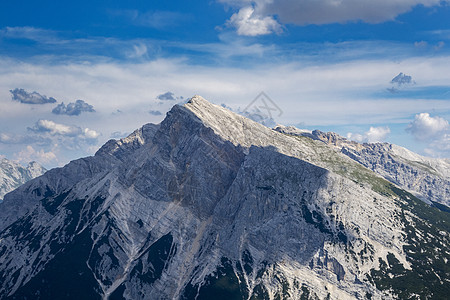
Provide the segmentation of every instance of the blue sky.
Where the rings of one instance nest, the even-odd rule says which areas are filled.
[[[371,1],[365,0],[265,0],[157,1],[16,1],[0,1],[0,155],[23,162],[35,159],[48,167],[62,165],[73,159],[92,154],[108,139],[122,137],[145,123],[161,121],[170,107],[198,94],[217,104],[223,104],[237,111],[242,110],[263,90],[284,112],[275,118],[276,122],[308,129],[332,131],[361,142],[385,141],[395,143],[427,156],[450,158],[450,2],[434,0]]]

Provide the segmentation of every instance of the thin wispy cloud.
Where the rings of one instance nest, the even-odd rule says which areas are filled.
[[[349,132],[362,141],[386,140],[395,142],[415,116],[428,111],[431,119],[438,116],[447,121],[450,117],[450,58],[448,43],[448,9],[442,5],[449,3],[435,0],[375,1],[238,0],[221,0],[208,3],[160,2],[143,2],[139,5],[118,3],[114,11],[94,2],[89,15],[83,10],[71,9],[54,16],[55,22],[45,22],[46,10],[36,9],[35,16],[10,15],[1,10],[0,29],[0,153],[10,157],[17,153],[54,153],[62,164],[72,158],[93,154],[109,137],[132,131],[148,122],[159,123],[172,105],[185,102],[185,97],[199,94],[216,103],[223,103],[237,111],[244,109],[261,91],[266,92],[285,113],[276,122],[287,125],[302,124],[310,129],[339,130],[342,136]],[[444,138],[418,141],[410,131],[409,135],[400,140],[417,151],[442,147]],[[23,86],[28,96],[12,102],[9,90]],[[23,105],[23,103],[46,102],[45,97],[55,99],[54,105]],[[88,99],[83,104],[69,99]],[[10,2],[15,7],[20,11],[20,3]],[[17,27],[11,24],[30,24]]]
[[[39,144],[47,144],[51,143],[51,140],[45,137],[33,135],[31,134],[21,134],[5,132],[0,132],[0,144],[15,145],[36,143]]]
[[[8,26],[0,30],[0,37],[12,39],[25,39],[32,40],[37,42],[46,43],[59,43],[60,39],[58,38],[58,34],[56,31],[29,26],[19,27],[12,27]]]
[[[415,82],[413,81],[411,76],[404,74],[401,72],[391,80],[391,84],[394,84],[400,86],[412,84],[415,84]]]
[[[199,94],[216,103],[223,103],[235,109],[244,108],[264,89],[285,113],[277,122],[286,125],[302,123],[313,128],[318,125],[327,126],[350,124],[367,128],[367,124],[382,124],[374,127],[386,128],[387,124],[404,122],[410,116],[429,109],[444,113],[450,110],[450,102],[430,99],[387,98],[373,97],[372,92],[382,89],[386,84],[386,77],[397,72],[399,68],[407,70],[408,74],[418,74],[419,82],[450,83],[450,75],[447,71],[450,63],[445,57],[431,57],[418,64],[413,58],[394,65],[388,60],[369,61],[365,60],[307,66],[297,63],[286,63],[278,65],[267,64],[248,68],[226,67],[208,67],[191,65],[175,60],[163,60],[124,65],[120,63],[60,64],[18,64],[14,61],[2,64],[4,73],[0,75],[0,91],[13,83],[32,82],[45,85],[47,90],[57,95],[79,95],[84,98],[95,99],[88,105],[93,105],[97,111],[96,115],[85,113],[80,115],[84,124],[70,125],[51,119],[51,107],[47,110],[50,115],[22,128],[31,128],[19,136],[4,130],[0,136],[3,145],[13,145],[16,153],[28,146],[48,152],[57,143],[60,155],[77,152],[92,145],[100,146],[115,132],[130,132],[148,122],[160,122],[169,108],[179,100],[174,92],[160,92],[173,91],[185,95]],[[17,123],[18,107],[4,105],[0,115],[0,127],[4,128]],[[383,141],[390,135],[384,135],[387,131],[373,131],[368,133],[360,133],[363,141]],[[21,120],[26,123],[37,117],[31,112]],[[75,82],[77,85],[64,85],[63,82]],[[60,157],[60,162],[66,161]]]
[[[146,44],[142,43],[137,43],[139,44],[135,44],[131,47],[133,48],[129,50],[126,55],[130,58],[139,58],[148,57],[148,48]]]
[[[138,10],[110,10],[109,12],[112,17],[122,18],[136,26],[148,27],[152,28],[161,29],[178,26],[191,20],[193,18],[190,14],[174,11],[155,10],[151,11],[147,11],[143,12]]]

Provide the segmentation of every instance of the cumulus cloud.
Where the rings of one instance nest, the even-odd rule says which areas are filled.
[[[389,134],[391,132],[389,127],[385,126],[387,127],[370,127],[369,131],[364,134],[367,136],[367,142],[372,143],[377,142],[381,142],[385,140],[385,139]]]
[[[227,23],[230,26],[235,27],[239,35],[248,36],[253,36],[264,35],[272,33],[280,33],[282,29],[281,25],[271,16],[261,16],[255,13],[254,7],[248,6],[242,8],[236,13],[231,16]]]
[[[40,121],[36,122],[34,126],[29,128],[29,130],[38,133],[48,133],[52,135],[72,136],[76,136],[82,133],[82,131],[80,127],[61,124],[59,124],[49,120],[38,120]]]
[[[370,127],[369,131],[365,132],[364,134],[352,133],[348,133],[347,136],[348,139],[356,141],[362,143],[370,143],[383,142],[390,133],[391,131],[389,127],[385,126],[386,127]]]
[[[52,111],[52,113],[61,115],[63,114],[72,116],[76,116],[81,114],[83,112],[95,112],[93,106],[89,104],[82,100],[76,100],[76,102],[72,103],[68,103],[67,106],[63,102],[55,107]]]
[[[52,138],[53,141],[58,141],[64,143],[68,146],[75,148],[79,147],[83,143],[94,144],[97,142],[97,138],[101,135],[97,131],[87,128],[83,128],[76,126],[72,125],[68,125],[56,123],[50,120],[38,120],[33,127],[29,127],[28,130],[36,134],[41,137]]]
[[[266,34],[272,32],[277,32],[275,29],[279,30],[280,24],[272,17],[276,15],[282,24],[295,24],[297,25],[343,23],[353,21],[362,21],[368,23],[380,23],[386,21],[393,20],[399,15],[407,12],[417,5],[422,5],[428,7],[433,6],[437,6],[446,1],[436,0],[380,0],[376,1],[368,0],[256,0],[252,1],[246,0],[218,0],[221,2],[239,8],[239,12],[233,15],[229,22],[236,24],[238,20],[243,24],[243,28],[237,26],[238,34],[240,29],[244,32],[253,33],[248,35]]]
[[[49,98],[34,91],[34,92],[30,93],[26,91],[23,89],[16,88],[16,89],[10,91],[13,100],[16,101],[27,104],[40,104],[53,103],[57,102],[56,99],[55,99],[51,97]]]
[[[396,93],[400,91],[400,89],[413,85],[417,84],[416,83],[412,78],[412,76],[405,74],[401,72],[390,81],[391,87],[387,89],[392,93]]]
[[[54,163],[58,163],[58,160],[56,154],[52,151],[45,152],[43,149],[35,150],[31,145],[27,145],[25,149],[16,154],[15,157],[19,162],[27,163],[31,161],[36,161],[43,165]]]
[[[88,139],[97,139],[100,135],[99,133],[94,130],[87,128],[86,127],[83,131],[83,135]]]
[[[421,113],[416,115],[413,121],[407,127],[406,131],[413,135],[417,141],[424,142],[428,144],[424,150],[427,155],[438,157],[449,157],[450,153],[450,126],[447,120],[438,116],[433,117],[428,114],[430,113]]]
[[[416,115],[414,119],[408,126],[406,130],[414,136],[417,140],[421,141],[434,140],[439,139],[447,133],[448,133],[450,129],[449,122],[443,118],[439,117],[440,116],[432,117],[427,113],[421,113]]]

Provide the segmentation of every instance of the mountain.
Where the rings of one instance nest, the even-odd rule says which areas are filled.
[[[46,169],[44,168],[36,162],[30,162],[26,168],[17,163],[9,160],[3,157],[0,161],[0,202],[1,202],[5,194],[13,190],[28,181],[45,173]]]
[[[445,299],[450,291],[449,243],[450,235],[450,214],[432,207],[321,141],[302,136],[282,134],[195,96],[184,106],[175,105],[160,125],[147,124],[124,139],[108,141],[94,156],[73,161],[64,167],[51,170],[8,194],[0,207],[0,299],[387,299],[402,298]]]
[[[410,192],[419,198],[438,207],[443,208],[440,204],[445,205],[444,209],[449,209],[450,205],[450,160],[430,158],[421,156],[397,145],[386,143],[366,143],[362,144],[348,140],[332,132],[325,133],[321,131],[317,130],[310,132],[291,127],[277,126],[275,130],[282,133],[290,135],[308,137],[312,139],[321,141],[333,147],[338,151],[377,173],[389,181]]]

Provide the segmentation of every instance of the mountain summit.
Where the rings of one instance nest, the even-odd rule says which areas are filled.
[[[450,291],[449,244],[449,214],[426,204],[345,155],[320,141],[306,137],[280,133],[195,96],[184,106],[174,106],[160,125],[146,124],[126,138],[107,142],[94,156],[73,161],[64,167],[52,170],[7,195],[0,207],[0,299],[336,299],[445,298]]]

